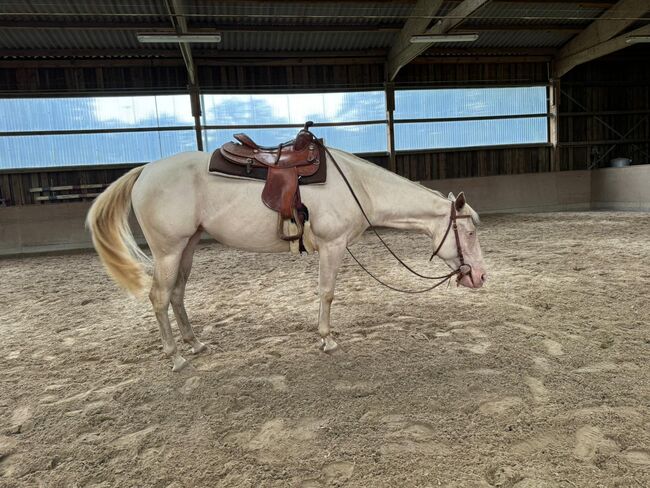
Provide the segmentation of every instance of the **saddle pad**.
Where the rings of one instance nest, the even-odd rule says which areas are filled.
[[[280,154],[279,160],[277,151],[268,152],[264,150],[252,149],[241,144],[229,142],[221,146],[221,153],[226,159],[238,164],[247,165],[250,161],[254,165],[259,166],[263,165],[283,167],[294,166],[308,166],[320,160],[321,147],[311,144],[302,150],[298,151],[292,148],[284,149]]]
[[[267,179],[268,167],[258,167],[254,166],[249,168],[239,164],[232,163],[224,158],[219,149],[216,149],[212,154],[210,159],[208,172],[215,174],[220,174],[226,176],[265,181]],[[327,168],[325,151],[319,147],[320,155],[320,162],[317,172],[310,176],[303,176],[299,178],[299,185],[322,184],[326,182]]]

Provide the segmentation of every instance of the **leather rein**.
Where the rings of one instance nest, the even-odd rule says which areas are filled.
[[[463,218],[471,218],[471,215],[458,215],[455,206],[455,202],[451,201],[451,209],[449,221],[446,231],[441,241],[431,256],[430,261],[437,255],[445,242],[452,228],[454,232],[458,257],[460,261],[460,267],[445,275],[439,276],[429,276],[421,274],[411,268],[401,259],[395,253],[382,238],[372,224],[346,176],[332,154],[326,146],[318,141],[316,137],[312,134],[313,139],[315,143],[322,146],[346,184],[362,213],[370,228],[382,244],[397,261],[401,265],[414,275],[427,280],[441,280],[432,286],[417,290],[408,290],[395,287],[386,283],[369,271],[357,258],[346,245],[346,249],[355,262],[371,277],[380,284],[394,291],[411,294],[416,294],[430,291],[447,282],[454,276],[458,275],[457,280],[459,281],[462,277],[471,273],[471,266],[465,263],[460,240],[457,224],[457,220]]]

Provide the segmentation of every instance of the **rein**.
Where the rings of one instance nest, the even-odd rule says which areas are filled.
[[[394,291],[411,294],[417,294],[430,291],[447,282],[454,276],[458,275],[458,279],[471,272],[471,266],[464,263],[464,259],[459,237],[457,223],[457,219],[462,218],[470,218],[469,215],[458,216],[455,207],[455,202],[451,202],[451,210],[448,227],[440,243],[431,256],[430,261],[437,255],[447,238],[451,228],[453,227],[458,255],[461,264],[459,268],[443,276],[429,276],[421,274],[414,270],[396,255],[375,229],[343,171],[330,151],[324,144],[320,144],[314,136],[314,138],[317,144],[321,145],[343,179],[350,192],[361,211],[370,228],[382,244],[397,261],[397,262],[414,275],[427,280],[441,280],[432,286],[418,290],[407,290],[394,287],[386,283],[369,271],[357,258],[346,245],[346,249],[355,262],[371,277],[380,284]]]

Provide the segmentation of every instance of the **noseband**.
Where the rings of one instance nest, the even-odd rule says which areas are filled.
[[[456,245],[457,253],[460,262],[460,266],[456,271],[458,275],[458,281],[465,275],[470,275],[471,271],[471,265],[465,263],[458,231],[457,220],[465,218],[471,218],[471,215],[458,215],[455,206],[455,202],[451,201],[451,209],[449,221],[446,231],[440,243],[431,256],[429,261],[431,261],[438,253],[444,244],[449,234],[451,228],[453,227]]]

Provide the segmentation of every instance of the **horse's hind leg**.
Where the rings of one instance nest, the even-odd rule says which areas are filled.
[[[189,320],[184,304],[185,288],[191,271],[194,251],[196,246],[200,239],[202,231],[199,229],[190,239],[182,254],[178,276],[173,290],[171,296],[171,305],[178,325],[180,329],[183,340],[191,346],[192,353],[196,354],[204,350],[206,346],[196,338],[195,334]]]
[[[168,312],[172,291],[175,285],[177,279],[182,253],[188,240],[185,240],[182,245],[174,246],[163,254],[153,251],[154,257],[154,270],[152,287],[150,293],[150,297],[160,330],[164,353],[173,360],[173,371],[180,371],[186,364],[186,360],[178,353],[176,342],[172,333]]]

